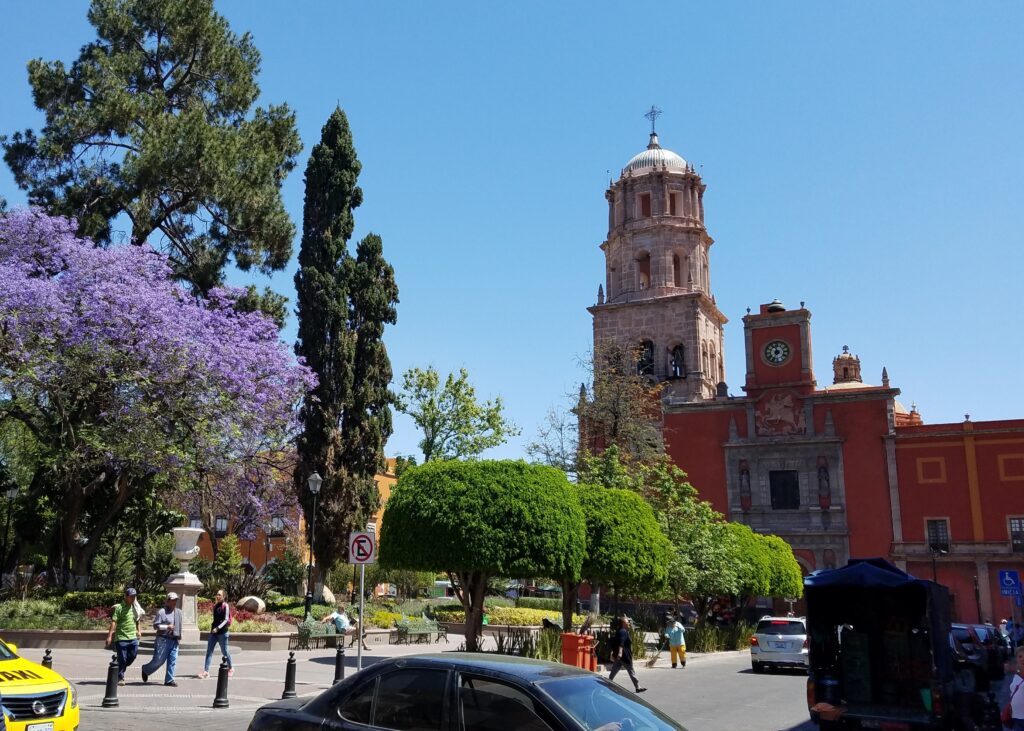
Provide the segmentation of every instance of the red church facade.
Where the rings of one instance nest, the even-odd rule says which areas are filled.
[[[731,520],[743,522],[760,532],[778,534],[790,543],[805,572],[844,564],[849,557],[886,556],[915,575],[937,579],[952,590],[957,618],[967,622],[1011,616],[1011,600],[999,595],[998,570],[1024,570],[1024,420],[923,425],[917,411],[905,412],[885,376],[880,387],[861,383],[859,359],[845,352],[834,360],[834,384],[818,388],[812,368],[809,311],[772,304],[745,318],[748,370],[744,397],[721,396],[703,401],[664,402],[664,428],[668,453],[686,472],[703,497]]]
[[[661,147],[653,131],[646,150],[633,157],[608,189],[609,233],[602,245],[607,273],[592,307],[595,346],[612,341],[638,348],[640,372],[664,384],[662,403],[665,449],[702,495],[729,519],[786,539],[805,572],[843,565],[851,557],[884,556],[917,576],[937,579],[953,591],[956,617],[962,621],[994,620],[1011,615],[1011,601],[999,595],[998,570],[1024,570],[1024,420],[924,425],[916,409],[904,409],[883,368],[880,386],[863,383],[859,359],[846,349],[832,360],[831,384],[820,386],[814,372],[810,311],[773,302],[743,317],[746,373],[742,396],[729,396],[725,383],[724,314],[718,310],[711,287],[710,250],[714,242],[704,226],[704,185],[695,168],[675,153]]]

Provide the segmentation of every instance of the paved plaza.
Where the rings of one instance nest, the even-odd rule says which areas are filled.
[[[55,650],[53,668],[73,680],[79,688],[82,707],[82,731],[136,731],[141,728],[155,728],[164,723],[196,730],[245,731],[256,708],[281,696],[288,652],[249,652],[238,654],[229,687],[230,709],[212,709],[216,686],[215,676],[201,681],[194,676],[202,665],[202,657],[179,658],[176,688],[162,686],[163,673],[143,685],[138,662],[128,671],[127,685],[118,689],[120,708],[101,708],[109,653],[98,650]],[[638,661],[636,669],[642,683],[649,688],[646,698],[692,731],[720,731],[724,729],[743,729],[751,731],[814,731],[807,719],[803,674],[752,675],[746,651],[707,655],[691,654],[686,670],[672,670],[663,661],[650,670]],[[334,675],[334,649],[296,652],[298,696],[314,696],[329,687]],[[369,652],[364,651],[364,665],[392,656],[453,650],[461,641],[454,636],[449,644],[372,645]],[[346,673],[355,672],[356,659],[354,649],[347,651]],[[26,657],[41,660],[42,650],[25,650]],[[624,672],[615,681],[629,685]]]

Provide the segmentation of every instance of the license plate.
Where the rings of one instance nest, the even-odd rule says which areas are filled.
[[[26,726],[26,731],[53,731],[54,727],[53,722],[46,722],[42,723],[30,724]]]
[[[787,649],[790,643],[786,642],[774,642],[773,645],[776,649]]]

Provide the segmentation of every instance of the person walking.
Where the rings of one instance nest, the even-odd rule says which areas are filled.
[[[1016,666],[1015,671],[1008,688],[1010,695],[1008,704],[1009,708],[1010,723],[1006,723],[1005,714],[1002,719],[1005,726],[1015,731],[1024,731],[1024,691],[1022,687],[1024,680],[1024,647],[1018,647],[1015,652]]]
[[[636,693],[642,693],[646,691],[646,687],[641,687],[635,673],[633,665],[632,642],[630,634],[631,621],[626,615],[622,615],[619,628],[615,634],[611,644],[612,650],[611,658],[613,662],[609,677],[612,681],[621,668],[625,668],[628,675],[633,684]]]
[[[226,600],[226,592],[222,589],[216,592],[211,629],[208,636],[207,647],[203,671],[197,676],[201,679],[208,678],[214,646],[220,645],[222,656],[227,659],[229,677],[233,676],[233,663],[228,649],[229,629],[231,622],[231,612],[230,607]]]
[[[129,586],[124,593],[124,601],[113,605],[110,625],[106,642],[107,646],[113,648],[116,652],[118,668],[118,685],[125,686],[125,671],[137,659],[139,643],[139,615],[135,612],[137,590]]]
[[[668,638],[670,653],[671,665],[672,669],[677,667],[677,659],[682,668],[686,668],[686,658],[685,629],[681,622],[679,622],[673,614],[669,613],[667,617],[665,632]]]
[[[143,682],[148,682],[149,676],[154,675],[166,661],[165,681],[163,685],[176,687],[175,674],[179,643],[182,635],[182,612],[177,606],[178,595],[171,591],[167,596],[165,606],[159,610],[154,621],[154,627],[157,633],[154,654],[151,660],[142,667],[142,676]]]

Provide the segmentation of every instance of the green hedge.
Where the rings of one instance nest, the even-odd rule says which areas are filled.
[[[516,600],[517,607],[550,611],[556,611],[560,612],[562,608],[562,598],[521,597]]]
[[[58,602],[65,612],[72,612],[83,611],[97,607],[109,607],[123,601],[124,595],[122,591],[81,591],[77,592],[68,592],[62,596],[54,597],[54,601]],[[141,594],[136,598],[145,609],[162,606],[166,595],[162,593],[151,593],[149,594]]]
[[[334,605],[314,604],[311,607],[311,614],[315,620],[321,620],[335,611]],[[282,610],[278,613],[294,617],[302,621],[305,617],[304,602],[303,604],[295,607]]]

